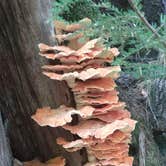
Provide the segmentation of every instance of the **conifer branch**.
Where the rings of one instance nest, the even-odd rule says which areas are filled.
[[[133,0],[128,0],[129,3],[132,8],[137,14],[142,21],[148,28],[155,36],[156,38],[161,39],[161,38],[160,34],[156,31],[156,29],[152,27],[152,26],[147,20],[141,13],[138,9],[133,2]],[[162,45],[163,43],[164,47],[166,47],[166,42],[165,42],[161,40],[160,41]]]

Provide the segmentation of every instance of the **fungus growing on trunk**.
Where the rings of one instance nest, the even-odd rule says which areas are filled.
[[[47,126],[56,127],[60,126],[74,134],[76,134],[80,138],[70,142],[62,138],[57,138],[57,143],[63,146],[66,150],[71,152],[79,150],[84,147],[87,149],[88,158],[89,160],[86,166],[132,166],[133,158],[128,156],[129,148],[129,144],[131,140],[131,133],[135,127],[136,121],[130,119],[131,115],[125,108],[125,103],[119,101],[118,94],[116,90],[116,85],[114,80],[119,76],[120,67],[118,66],[105,67],[105,63],[112,62],[113,60],[119,53],[118,48],[105,48],[100,38],[91,40],[85,39],[87,40],[80,45],[79,40],[84,37],[83,32],[80,30],[85,28],[91,21],[87,18],[76,24],[67,25],[59,21],[55,21],[55,29],[57,33],[57,39],[60,45],[58,46],[50,46],[43,44],[39,44],[40,55],[49,59],[58,59],[61,64],[55,65],[47,65],[43,66],[43,74],[51,79],[60,81],[65,80],[73,93],[75,100],[76,108],[69,108],[65,106],[61,106],[56,109],[52,109],[49,107],[42,108],[37,110],[36,114],[31,117],[41,126]],[[75,125],[70,125],[73,114],[79,115],[79,123]],[[68,41],[66,45],[64,45],[63,41]]]

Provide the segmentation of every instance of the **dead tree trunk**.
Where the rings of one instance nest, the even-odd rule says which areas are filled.
[[[30,160],[36,157],[46,160],[51,157],[61,154],[68,158],[68,163],[73,166],[81,166],[81,158],[79,153],[75,153],[71,154],[64,152],[60,146],[56,145],[56,137],[61,136],[66,137],[71,140],[73,136],[61,129],[54,129],[46,127],[39,127],[36,123],[31,120],[31,116],[38,107],[47,106],[49,105],[53,107],[63,104],[72,105],[72,97],[65,83],[60,83],[55,81],[51,81],[42,75],[41,70],[41,65],[44,64],[45,59],[40,58],[38,55],[38,51],[37,44],[40,42],[48,43],[51,39],[51,33],[53,29],[51,27],[48,23],[50,18],[50,0],[17,0],[11,1],[1,0],[0,3],[0,58],[0,109],[3,113],[4,121],[7,125],[7,134],[9,138],[13,156],[21,160]]]

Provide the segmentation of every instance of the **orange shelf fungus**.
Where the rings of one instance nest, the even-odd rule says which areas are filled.
[[[62,138],[57,138],[57,143],[63,146],[67,151],[71,152],[79,150],[84,147],[86,148],[89,161],[84,166],[132,166],[133,158],[128,156],[129,148],[129,144],[131,141],[131,133],[135,127],[136,121],[132,120],[129,112],[125,108],[125,103],[119,101],[118,94],[116,89],[116,84],[114,80],[118,78],[120,70],[120,66],[112,66],[106,67],[106,63],[111,63],[119,53],[118,48],[106,48],[103,44],[100,38],[89,40],[86,36],[85,38],[82,31],[92,22],[86,18],[75,24],[67,25],[64,23],[59,21],[55,21],[56,38],[60,46],[50,46],[43,44],[39,44],[40,55],[49,59],[55,60],[56,59],[60,61],[60,64],[56,65],[46,65],[42,67],[43,71],[43,74],[51,79],[61,81],[65,80],[70,88],[74,96],[76,104],[76,108],[70,108],[63,105],[56,109],[52,109],[49,107],[42,108],[37,110],[36,114],[31,117],[40,125],[45,126],[57,127],[59,126],[80,137],[78,139],[70,142]],[[79,123],[75,125],[70,125],[70,123],[74,114],[79,116]],[[80,42],[82,38],[84,38],[84,42]]]

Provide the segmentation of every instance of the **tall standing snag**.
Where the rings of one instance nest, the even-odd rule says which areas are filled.
[[[67,108],[66,106],[62,106],[56,110],[54,110],[48,107],[47,108],[39,109],[32,117],[39,125],[56,127],[61,126],[72,133],[78,135],[79,139],[70,142],[62,138],[57,138],[57,143],[63,146],[68,151],[73,152],[85,147],[87,151],[89,161],[84,165],[89,166],[106,166],[110,165],[115,166],[132,166],[133,158],[128,156],[129,147],[128,144],[131,140],[131,132],[134,130],[136,122],[130,118],[130,113],[125,108],[125,103],[119,101],[118,94],[114,80],[119,76],[120,68],[119,66],[106,67],[105,62],[112,62],[114,58],[119,54],[117,48],[105,48],[100,38],[91,40],[86,39],[81,43],[80,41],[84,36],[80,30],[85,28],[91,21],[87,19],[82,20],[77,24],[66,25],[58,21],[54,22],[56,23],[57,39],[61,45],[52,47],[44,44],[39,44],[40,55],[50,59],[58,59],[61,64],[59,65],[49,65],[43,66],[43,74],[51,79],[60,81],[65,80],[73,93],[75,98],[76,108]],[[79,122],[75,126],[68,123],[72,121],[72,115],[76,113],[79,117]]]

